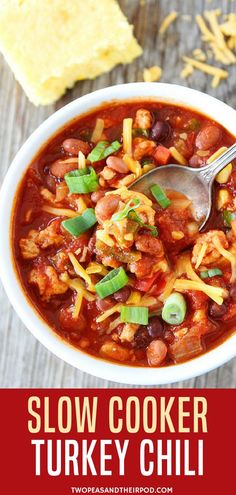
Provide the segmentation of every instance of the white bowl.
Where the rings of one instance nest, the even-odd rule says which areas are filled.
[[[160,368],[148,368],[125,366],[95,358],[73,347],[64,341],[44,322],[25,295],[15,271],[12,255],[10,236],[12,210],[14,206],[14,200],[18,185],[29,164],[38,151],[53,134],[73,118],[91,110],[104,102],[137,98],[155,98],[162,101],[171,102],[192,108],[199,111],[217,121],[236,137],[236,111],[217,99],[192,89],[176,85],[156,83],[132,83],[105,88],[77,99],[55,113],[42,124],[29,138],[18,152],[9,169],[5,178],[0,195],[0,273],[4,287],[13,306],[21,319],[34,336],[47,348],[63,360],[81,370],[102,378],[126,384],[148,385],[157,384],[165,384],[187,379],[209,371],[221,365],[236,355],[236,333],[230,337],[216,348],[190,361],[181,364]]]

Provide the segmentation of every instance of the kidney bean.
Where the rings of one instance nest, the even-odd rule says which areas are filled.
[[[103,344],[100,349],[100,354],[105,357],[111,359],[113,359],[119,361],[125,361],[129,359],[130,357],[129,350],[112,341],[108,341],[104,343]]]
[[[57,192],[56,191],[56,182],[55,178],[48,174],[47,176],[46,174],[45,180],[47,188],[53,193]]]
[[[131,293],[131,288],[128,286],[126,286],[124,287],[113,294],[113,298],[118,302],[119,302],[123,303],[127,301]]]
[[[78,155],[79,151],[81,151],[86,157],[90,151],[90,147],[89,143],[82,140],[77,139],[73,138],[69,138],[65,140],[64,140],[62,144],[62,146],[66,153],[70,154],[71,155]]]
[[[235,301],[236,299],[236,283],[232,284],[232,285],[229,292],[230,297]]]
[[[118,195],[110,195],[104,197],[100,199],[96,205],[95,209],[95,213],[98,221],[99,223],[103,223],[106,220],[110,219],[112,215],[116,210],[117,209],[119,204],[120,198]]]
[[[150,318],[149,317],[149,322],[147,326],[147,330],[150,337],[155,338],[161,337],[163,334],[164,329],[161,321],[158,316],[154,316]]]
[[[196,154],[195,155],[191,155],[193,156],[189,159],[189,166],[193,168],[198,168],[205,165],[206,161],[206,157],[201,157]]]
[[[120,158],[115,156],[109,156],[106,161],[107,166],[112,169],[119,173],[128,173],[129,171],[129,169],[125,162]]]
[[[202,150],[207,150],[213,147],[220,141],[222,134],[222,133],[221,129],[214,125],[207,125],[201,129],[197,135],[195,143],[197,147],[198,148]]]
[[[112,300],[112,299],[108,298],[101,299],[97,299],[96,304],[98,310],[102,312],[103,312],[111,308],[114,304]]]
[[[151,139],[155,139],[154,140],[159,142],[163,141],[169,137],[171,130],[171,128],[168,122],[158,121],[156,121],[154,125],[152,127],[150,135]]]
[[[149,345],[146,352],[149,365],[152,366],[158,366],[162,364],[166,357],[167,353],[167,347],[165,343],[161,340],[157,339],[158,340],[153,340]]]
[[[213,302],[211,303],[210,304],[209,311],[209,315],[213,318],[220,318],[225,315],[225,314],[227,311],[227,307],[225,303],[221,304],[223,305],[218,305],[217,303]]]
[[[161,256],[163,253],[163,247],[162,243],[159,239],[155,238],[150,235],[146,234],[141,234],[136,237],[135,245],[137,250],[142,252],[147,253],[154,255]]]
[[[62,160],[58,159],[50,166],[50,171],[52,175],[58,178],[64,178],[64,175],[77,168],[76,163],[66,163]]]
[[[95,203],[97,203],[100,199],[104,197],[106,192],[108,191],[104,189],[105,190],[100,190],[96,191],[91,194],[91,200]]]

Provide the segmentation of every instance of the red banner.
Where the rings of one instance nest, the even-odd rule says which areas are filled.
[[[12,495],[18,493],[29,495],[56,494],[60,495],[104,493],[154,493],[172,493],[176,495],[207,493],[216,495],[230,492],[229,487],[234,485],[235,457],[232,453],[236,437],[235,404],[236,395],[234,390],[165,390],[159,389],[139,390],[135,389],[83,390],[31,390],[1,390],[1,493]]]

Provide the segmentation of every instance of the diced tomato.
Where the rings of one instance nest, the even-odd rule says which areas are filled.
[[[154,284],[151,290],[150,295],[158,297],[156,296],[158,296],[162,293],[165,287],[167,281],[166,280],[164,277],[160,277],[157,282],[158,283]]]
[[[154,153],[153,156],[155,159],[158,165],[165,165],[169,162],[171,155],[171,151],[170,153],[169,149],[162,145],[158,145],[156,148]]]
[[[156,274],[150,277],[147,277],[140,280],[137,280],[134,285],[134,288],[141,291],[146,292],[148,292],[154,283],[155,281],[159,276],[159,272],[156,273]]]

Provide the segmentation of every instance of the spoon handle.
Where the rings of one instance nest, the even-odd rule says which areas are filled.
[[[234,159],[236,158],[236,143],[229,148],[219,157],[211,163],[200,169],[197,170],[199,174],[205,182],[210,183],[214,180],[215,176],[227,165]]]

